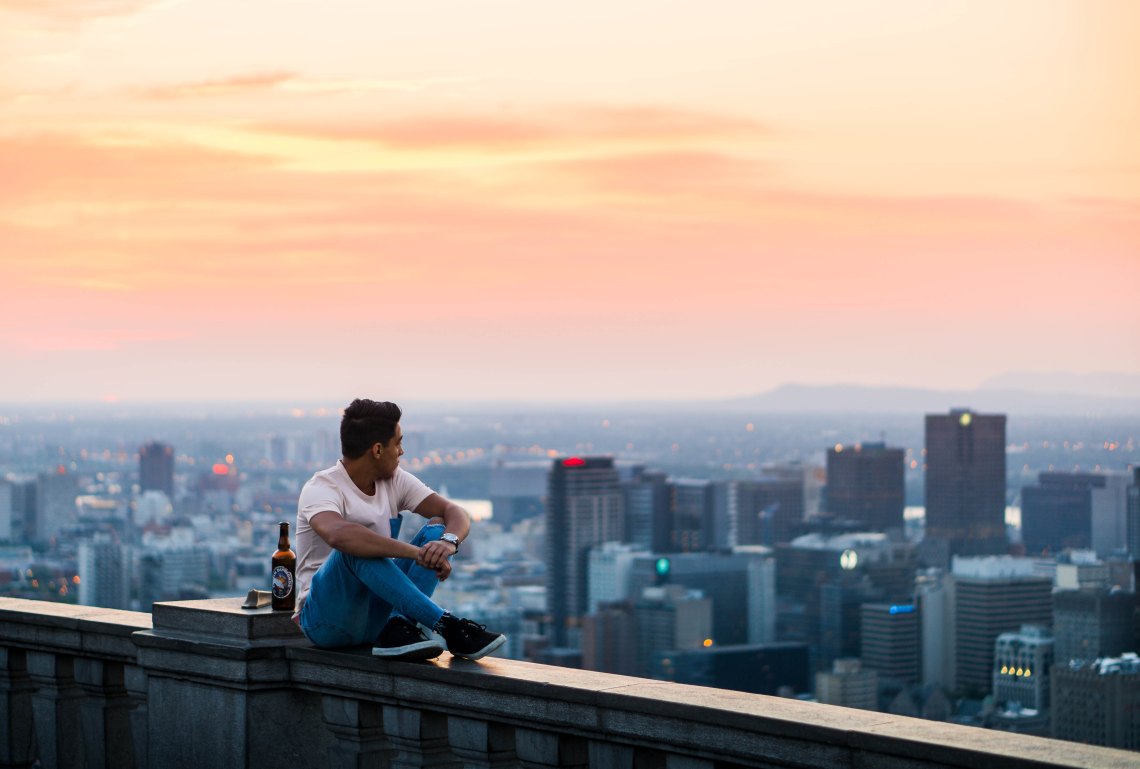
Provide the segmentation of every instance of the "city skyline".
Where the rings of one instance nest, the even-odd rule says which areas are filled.
[[[963,389],[1010,371],[1140,372],[1140,146],[1140,112],[1133,104],[1140,64],[1140,7],[1128,2],[885,3],[721,4],[668,8],[644,2],[550,8],[506,0],[473,6],[432,3],[400,8],[211,0],[0,1],[0,283],[0,360],[23,375],[0,382],[0,401],[349,400],[360,393],[402,399],[559,400],[724,398],[762,392],[788,382]]]

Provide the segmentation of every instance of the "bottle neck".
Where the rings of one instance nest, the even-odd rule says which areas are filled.
[[[280,529],[278,548],[280,550],[289,550],[288,524],[282,523]]]

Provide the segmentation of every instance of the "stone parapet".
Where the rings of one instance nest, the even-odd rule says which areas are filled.
[[[10,599],[0,601],[0,767],[127,767],[505,767],[594,767],[684,769],[727,769],[787,767],[918,769],[1138,769],[1140,756],[1133,753],[771,697],[490,658],[475,663],[446,655],[430,663],[389,662],[372,657],[367,649],[328,651],[309,646],[286,614],[240,609],[237,599],[156,604],[152,615]]]

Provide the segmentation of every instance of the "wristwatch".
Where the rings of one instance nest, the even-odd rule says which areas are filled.
[[[453,545],[457,554],[460,544],[458,536],[453,533],[448,532],[443,534],[440,539]]]

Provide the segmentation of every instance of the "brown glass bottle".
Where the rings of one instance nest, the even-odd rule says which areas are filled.
[[[272,609],[293,611],[295,606],[295,580],[296,558],[295,553],[290,549],[289,536],[289,522],[279,522],[280,529],[278,547],[272,558]]]

